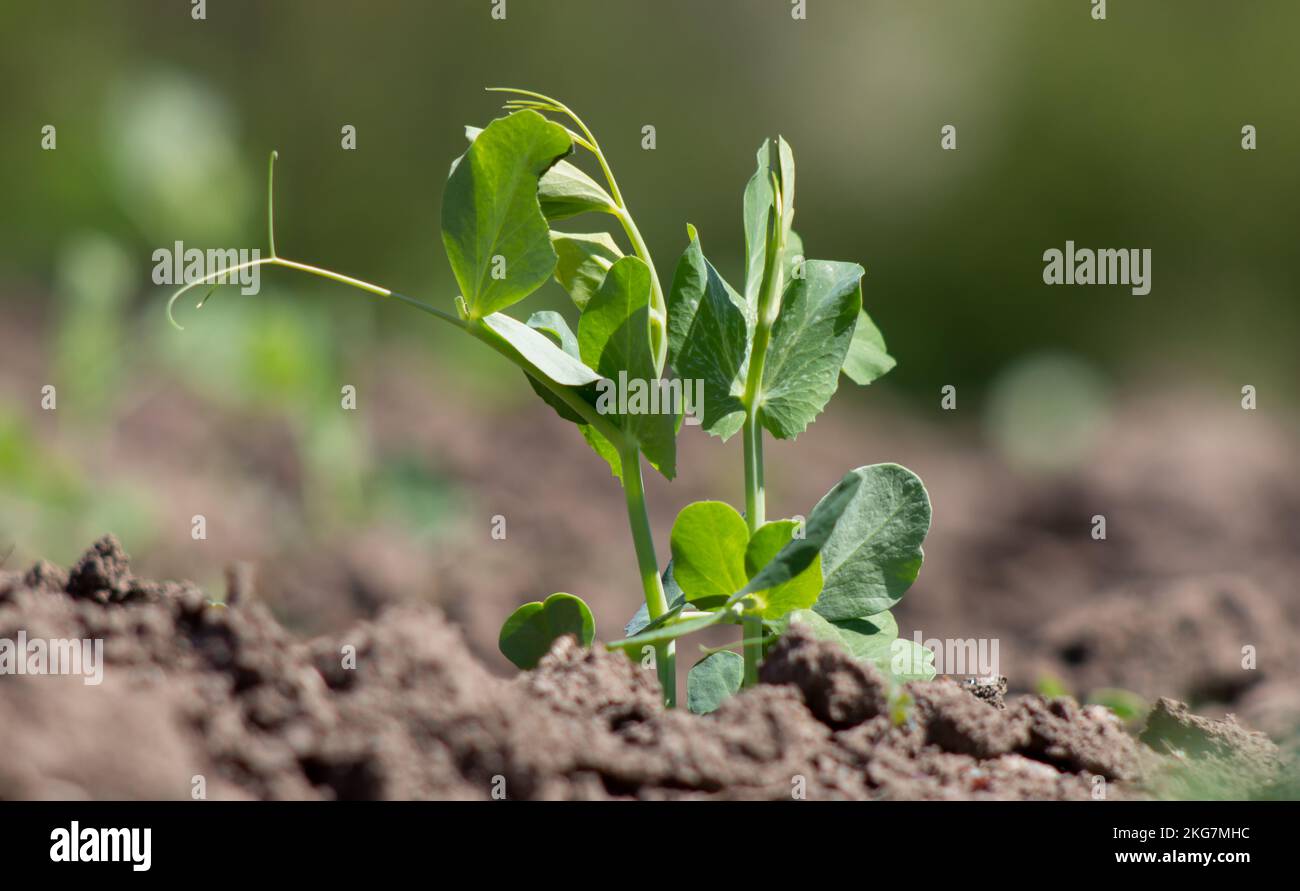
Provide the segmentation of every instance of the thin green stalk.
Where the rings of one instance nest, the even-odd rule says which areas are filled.
[[[667,613],[668,606],[659,571],[645,500],[639,449],[627,448],[620,451],[620,458],[629,524],[631,529],[649,617],[653,621]],[[655,646],[656,665],[666,705],[671,708],[676,705],[675,641]]]
[[[769,217],[763,278],[758,299],[757,318],[745,388],[742,400],[746,411],[743,433],[746,503],[746,523],[751,535],[765,523],[765,494],[762,441],[762,428],[757,417],[762,397],[761,387],[772,327],[778,313],[783,274],[784,231],[779,187],[776,188],[777,199]],[[744,619],[743,646],[744,669],[742,687],[749,687],[757,682],[758,664],[762,656],[762,643],[752,640],[762,634],[761,618],[746,615]]]
[[[271,258],[275,258],[277,254],[275,244],[274,208],[273,194],[274,170],[275,161],[278,157],[278,152],[274,150],[270,154],[268,165],[268,201],[267,206],[269,250]]]
[[[192,289],[208,284],[246,269],[258,266],[278,266],[304,272],[340,283],[383,297],[390,297],[464,329],[466,324],[456,316],[426,303],[371,283],[329,270],[277,256],[272,256],[237,264],[212,273],[187,284],[175,292],[169,300],[166,311],[169,322],[180,331],[184,329],[174,318],[174,307],[179,298]]]
[[[746,492],[746,522],[751,536],[765,521],[765,492],[763,480],[762,429],[757,422],[756,412],[747,412],[743,430]],[[742,621],[743,689],[758,684],[758,665],[762,657],[761,641],[754,643],[753,639],[762,635],[761,617],[746,614]]]
[[[745,511],[746,521],[751,535],[765,523],[765,489],[763,475],[762,431],[752,414],[747,414],[742,433],[744,450],[745,488]]]
[[[762,656],[762,641],[763,629],[761,616],[754,614],[745,614],[742,623],[742,635],[744,666],[742,686],[746,688],[754,686],[758,683],[758,666]]]

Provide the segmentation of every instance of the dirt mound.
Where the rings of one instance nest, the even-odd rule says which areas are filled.
[[[207,797],[366,799],[696,797],[751,798],[1071,798],[1144,796],[1172,788],[1168,778],[1190,763],[1231,778],[1217,790],[1231,796],[1267,791],[1282,767],[1276,746],[1234,724],[1193,717],[1179,704],[1162,702],[1141,742],[1132,739],[1106,709],[1034,696],[1002,701],[1000,687],[978,694],[947,679],[892,690],[878,671],[798,632],[785,635],[762,666],[762,683],[703,718],[661,709],[653,673],[618,655],[560,640],[536,670],[509,680],[497,678],[472,657],[459,632],[430,606],[396,606],[340,634],[296,640],[256,601],[214,605],[192,584],[147,582],[133,576],[121,547],[110,537],[99,541],[68,573],[41,563],[25,574],[0,574],[0,640],[103,640],[102,684],[74,676],[17,675],[0,683],[1,798],[187,798],[202,787]]]
[[[1068,667],[1072,678],[1084,688],[1127,687],[1152,698],[1177,687],[1195,704],[1236,702],[1257,685],[1290,681],[1300,660],[1300,646],[1279,603],[1243,576],[1226,575],[1206,578],[1182,578],[1151,585],[1149,591],[1135,596],[1133,591],[1115,593],[1074,608],[1045,626],[1043,638],[1050,655]]]

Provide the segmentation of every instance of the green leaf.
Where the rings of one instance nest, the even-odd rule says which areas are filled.
[[[572,142],[564,128],[527,109],[493,121],[476,138],[451,172],[445,188],[442,211],[442,235],[449,261],[472,318],[482,318],[518,302],[545,282],[555,269],[556,257],[538,198],[539,178],[561,158],[572,151]],[[500,268],[498,257],[504,260],[504,276],[493,277]]]
[[[743,427],[745,409],[741,400],[748,366],[747,358],[753,326],[752,311],[741,296],[730,287],[704,256],[695,227],[687,226],[690,242],[677,266],[668,300],[669,364],[679,379],[703,381],[703,406],[697,407],[705,431],[725,440]]]
[[[930,498],[918,476],[896,464],[879,464],[858,468],[850,473],[862,483],[842,511],[832,533],[821,550],[824,585],[814,609],[826,619],[840,620],[872,615],[893,607],[915,580],[923,560],[922,544],[931,524]],[[822,500],[831,499],[835,489]]]
[[[585,234],[550,232],[553,246],[558,256],[554,279],[568,292],[578,309],[582,311],[603,282],[609,269],[623,254],[614,240],[608,233],[601,232]]]
[[[823,409],[837,388],[839,373],[850,345],[861,306],[861,287],[862,267],[853,263],[806,260],[803,265],[803,276],[791,281],[786,288],[773,330],[764,368],[760,409],[760,422],[777,438],[790,439],[803,432]]]
[[[606,461],[611,470],[611,474],[622,483],[623,477],[622,459],[617,447],[611,441],[592,425],[583,424],[579,426],[580,434],[596,454]]]
[[[768,219],[773,206],[774,195],[770,173],[770,143],[765,139],[757,152],[757,168],[746,185],[743,202],[743,222],[746,250],[746,270],[744,296],[746,304],[752,308],[757,306],[765,266]]]
[[[887,675],[899,682],[932,679],[935,673],[933,653],[924,647],[919,647],[912,641],[898,639],[898,627],[891,613],[886,611],[867,617],[831,622],[812,610],[800,610],[791,613],[778,629],[781,634],[793,623],[804,624],[816,638],[838,644],[855,659],[870,662]]]
[[[587,211],[613,213],[617,211],[613,200],[601,186],[581,169],[566,161],[559,161],[540,178],[538,190],[539,203],[545,216],[552,221],[564,219]],[[464,134],[472,145],[484,129],[466,125]],[[457,158],[452,165],[453,173],[461,159]]]
[[[541,210],[548,220],[555,221],[566,219],[587,212],[616,213],[617,209],[613,200],[604,189],[581,169],[566,161],[559,161],[541,177],[538,194]]]
[[[611,417],[645,455],[648,461],[669,480],[675,475],[676,414],[651,410],[651,405],[634,405],[632,387],[641,386],[648,396],[649,388],[660,385],[650,335],[651,276],[648,267],[638,257],[623,257],[612,266],[600,288],[589,302],[579,321],[578,342],[583,361],[606,379],[596,403],[597,410]],[[617,397],[620,388],[627,394],[627,406],[620,406]]]
[[[749,538],[748,528],[742,516],[728,504],[716,501],[702,501],[690,504],[679,513],[672,528],[670,539],[674,576],[689,602],[695,602],[698,598],[722,596],[727,598],[746,585],[748,578],[745,565],[745,556]]]
[[[569,387],[582,387],[599,381],[601,376],[577,358],[566,353],[544,334],[509,316],[499,313],[493,313],[480,321],[496,337],[498,345],[504,346],[507,352],[524,360],[556,384]]]
[[[579,321],[578,342],[582,359],[605,378],[614,379],[621,371],[632,377],[651,378],[655,377],[649,330],[650,274],[648,268],[638,257],[624,257],[612,265],[601,287],[592,298]]]
[[[718,708],[723,700],[739,691],[743,679],[744,661],[740,655],[729,650],[722,650],[704,657],[689,670],[687,681],[687,707],[690,712],[701,715],[710,713]]]
[[[550,649],[555,640],[564,635],[574,635],[582,647],[590,646],[595,636],[595,625],[591,611],[580,598],[566,593],[551,594],[544,602],[531,602],[519,607],[503,624],[499,639],[499,649],[514,664],[522,670],[532,669]]]
[[[843,373],[859,385],[866,385],[881,377],[897,365],[895,359],[887,353],[884,337],[866,312],[862,310],[859,314],[850,345],[845,357],[842,368]]]
[[[761,605],[760,613],[765,620],[776,619],[794,610],[808,609],[817,601],[823,584],[819,554],[800,572],[789,580],[766,590],[752,592]],[[754,532],[745,551],[744,562],[747,576],[752,577],[769,564],[785,546],[792,541],[799,524],[791,520],[780,520],[767,523]]]
[[[754,576],[745,587],[731,597],[734,602],[754,591],[770,589],[797,577],[817,558],[834,531],[841,516],[852,502],[862,483],[862,479],[856,473],[850,472],[818,503],[807,519],[804,538],[791,540]],[[827,571],[823,560],[823,574]]]
[[[890,612],[880,613],[870,617],[831,622],[812,610],[804,609],[790,613],[780,632],[784,632],[792,624],[798,623],[806,626],[816,638],[833,642],[839,645],[854,658],[875,663],[887,671],[891,644],[897,637],[897,625]]]

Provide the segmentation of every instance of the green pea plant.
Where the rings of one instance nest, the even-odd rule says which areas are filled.
[[[865,386],[894,367],[880,333],[862,308],[861,265],[805,259],[793,222],[794,161],[785,139],[765,141],[744,194],[745,282],[743,293],[732,289],[705,257],[694,227],[666,296],[646,245],[595,136],[574,111],[555,99],[528,90],[492,88],[508,95],[504,115],[480,129],[467,126],[468,149],[452,163],[444,192],[441,221],[443,243],[459,292],[448,311],[381,286],[281,256],[276,252],[273,201],[275,152],[268,170],[268,255],[192,280],[171,296],[168,319],[181,295],[255,265],[277,266],[312,274],[412,306],[464,331],[520,368],[539,397],[577,430],[622,484],[644,601],[611,649],[656,668],[667,707],[676,705],[676,640],[720,623],[741,627],[740,655],[728,649],[707,650],[687,675],[688,706],[697,713],[712,711],[727,696],[756,682],[763,653],[795,622],[900,680],[934,675],[930,652],[901,638],[889,611],[917,577],[930,521],[929,497],[917,476],[893,463],[853,469],[802,518],[766,520],[762,435],[792,440],[819,415],[837,388],[840,373]],[[671,530],[671,559],[661,574],[646,505],[641,459],[670,481],[676,474],[676,439],[688,413],[710,434],[724,440],[741,431],[744,445],[745,514],[718,500],[693,503],[680,512]],[[520,669],[532,668],[562,634],[590,647],[597,635],[591,610],[579,597],[561,592],[518,608],[501,627],[500,649]],[[578,312],[576,331],[559,312],[538,311],[522,321],[504,312],[553,278],[566,290]],[[668,394],[701,393],[700,399],[667,398],[648,411],[643,398],[607,398],[613,383],[641,382]],[[565,233],[551,226],[578,216],[613,218],[630,248],[626,254],[607,228]],[[594,158],[604,185],[569,159],[580,149]]]
[[[668,616],[657,620],[642,611],[626,627],[627,638],[613,645],[628,648],[657,644],[725,621],[742,625],[741,656],[727,648],[706,654],[688,673],[688,703],[693,711],[710,712],[729,694],[756,683],[763,653],[793,621],[806,623],[815,636],[836,641],[857,658],[875,662],[898,680],[933,677],[933,655],[899,636],[890,610],[917,577],[930,521],[930,499],[918,477],[895,463],[861,467],[849,473],[803,518],[766,521],[763,430],[780,439],[794,439],[815,419],[835,392],[841,372],[859,385],[867,385],[895,366],[879,331],[862,307],[862,267],[852,263],[804,259],[802,239],[793,229],[795,169],[791,147],[781,138],[763,143],[742,200],[746,257],[744,291],[737,293],[705,258],[697,231],[688,226],[689,244],[678,265],[669,296],[669,365],[678,376],[703,380],[702,427],[723,441],[740,431],[744,450],[745,514],[719,501],[696,502],[680,512],[670,535],[672,560],[664,577],[672,596]]]

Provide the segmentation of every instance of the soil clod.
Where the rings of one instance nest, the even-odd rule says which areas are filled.
[[[103,684],[65,676],[7,676],[0,685],[0,749],[13,755],[0,764],[0,798],[190,798],[193,776],[204,776],[208,798],[315,799],[654,798],[1090,798],[1095,776],[1108,778],[1108,798],[1207,793],[1196,767],[1230,778],[1210,791],[1237,797],[1269,792],[1285,765],[1275,745],[1235,723],[1198,717],[1180,703],[1160,699],[1139,742],[1104,708],[1032,695],[1003,701],[1005,683],[979,688],[943,679],[905,685],[901,721],[881,673],[796,626],[773,647],[761,668],[761,685],[730,698],[708,717],[663,710],[654,673],[622,655],[560,639],[535,670],[505,680],[490,673],[470,652],[459,630],[429,605],[392,606],[344,631],[302,641],[287,632],[255,597],[214,605],[192,584],[136,579],[118,541],[106,536],[66,573],[48,564],[0,575],[0,637],[103,640]]]

